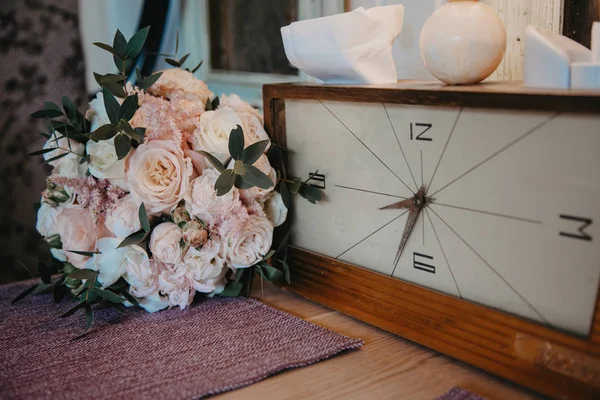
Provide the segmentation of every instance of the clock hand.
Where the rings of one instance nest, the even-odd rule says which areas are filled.
[[[414,196],[414,197],[394,203],[380,209],[380,210],[391,209],[409,209],[409,214],[401,239],[394,262],[394,272],[405,246],[418,218],[421,211],[429,200],[425,196],[425,188],[423,185]]]

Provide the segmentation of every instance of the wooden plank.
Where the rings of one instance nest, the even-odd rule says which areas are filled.
[[[573,112],[600,113],[600,91],[578,91],[558,89],[543,89],[529,88],[514,82],[489,82],[476,85],[448,86],[438,82],[420,81],[401,81],[395,84],[379,85],[321,85],[310,83],[296,83],[265,85],[262,90],[265,103],[265,113],[272,99],[306,99],[330,101],[345,101],[408,104],[476,108],[508,109]],[[265,117],[265,125],[270,126],[271,121]]]

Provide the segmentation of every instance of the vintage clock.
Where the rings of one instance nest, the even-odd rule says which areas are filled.
[[[308,298],[553,397],[572,398],[600,395],[600,312],[597,292],[600,280],[600,92],[535,91],[514,83],[494,83],[451,88],[438,83],[409,82],[379,86],[327,86],[307,84],[266,85],[263,91],[266,126],[274,141],[288,147],[287,172],[323,188],[323,201],[315,205],[299,200],[293,204],[292,246],[288,260],[292,266],[292,289]]]

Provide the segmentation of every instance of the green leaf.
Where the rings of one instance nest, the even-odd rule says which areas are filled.
[[[85,305],[86,325],[86,331],[89,330],[93,323],[93,311],[91,306],[89,303]]]
[[[46,148],[48,149],[43,149],[32,152],[27,155],[29,156],[36,156],[45,154],[55,150],[57,148]]]
[[[185,55],[180,59],[179,58],[179,63],[181,67],[185,62],[189,56],[191,54],[189,53]]]
[[[282,264],[284,272],[286,282],[289,284],[291,284],[291,277],[289,265],[288,266],[287,262],[283,261]]]
[[[126,299],[128,301],[132,304],[136,306],[139,305],[139,302],[130,294],[125,290],[121,292],[121,296],[122,294]]]
[[[77,109],[70,99],[66,96],[62,96],[62,102],[63,108],[67,117],[71,123],[75,126],[79,126],[84,119],[83,115],[79,113]]]
[[[215,110],[219,107],[220,103],[220,100],[218,96],[217,96],[212,100],[211,105],[212,109]]]
[[[233,168],[236,175],[242,176],[245,175],[245,168],[244,163],[240,160],[236,160],[234,164],[234,168]]]
[[[38,267],[38,272],[42,281],[42,282],[47,284],[51,283],[51,270],[49,266],[44,263],[40,262],[38,262],[37,269]]]
[[[230,282],[226,287],[219,295],[225,297],[238,297],[241,292],[243,288],[243,283],[241,282]]]
[[[103,90],[103,96],[105,108],[109,119],[113,124],[117,124],[119,120],[119,114],[120,106],[118,102],[111,92],[105,88]]]
[[[144,203],[141,203],[138,213],[141,225],[145,232],[149,232],[150,230],[150,225],[148,217]]]
[[[32,286],[19,293],[11,302],[11,304],[13,304],[19,301],[30,294],[35,290],[38,285],[39,284],[36,284]]]
[[[272,257],[275,253],[276,251],[272,249],[262,258],[262,261],[265,261]]]
[[[74,314],[81,308],[87,307],[88,303],[87,301],[82,301],[71,308],[65,312],[59,315],[59,318],[64,318]]]
[[[105,82],[100,85],[105,89],[108,90],[112,95],[117,97],[124,98],[128,95],[127,94],[121,85],[115,82]]]
[[[131,59],[137,56],[142,49],[145,42],[147,38],[150,27],[151,26],[147,26],[134,34],[131,38],[127,44],[125,54],[125,58]]]
[[[221,196],[227,193],[232,189],[234,182],[235,178],[235,174],[232,169],[228,169],[221,173],[221,174],[215,183],[214,188],[216,192],[217,196]]]
[[[46,110],[52,110],[60,112],[62,115],[62,111],[59,106],[52,102],[48,101],[44,101],[44,103],[43,103]]]
[[[117,57],[121,57],[120,56],[114,48],[109,45],[99,42],[95,42],[92,44],[104,50],[109,52],[115,56]]]
[[[142,144],[143,140],[146,130],[146,128],[138,127],[133,129],[135,133],[139,138],[138,142]]]
[[[277,248],[276,252],[274,256],[277,259],[281,258],[281,256],[286,250],[291,237],[291,230],[289,230],[279,244]]]
[[[226,168],[220,161],[220,160],[211,154],[205,151],[201,150],[197,152],[199,153],[206,157],[209,161],[215,168],[219,172],[224,172]]]
[[[239,189],[248,189],[252,187],[254,187],[253,186],[246,183],[240,175],[236,175],[234,183],[234,186]]]
[[[290,205],[290,192],[286,182],[282,180],[279,185],[279,192],[282,198],[282,201],[285,206],[285,207],[289,209]]]
[[[165,58],[165,62],[166,62],[170,65],[174,66],[175,67],[181,67],[180,63],[178,61],[171,58]]]
[[[138,95],[133,95],[127,97],[121,105],[118,116],[118,120],[124,120],[128,121],[132,118],[139,107],[138,104]]]
[[[131,245],[137,245],[146,240],[149,236],[149,232],[146,232],[142,230],[134,233],[130,235],[121,242],[118,247],[119,248],[125,247]]]
[[[266,279],[272,282],[276,282],[280,281],[284,279],[284,273],[281,271],[263,262],[260,266],[266,277]]]
[[[293,183],[290,185],[289,189],[291,194],[297,194],[299,190],[302,185],[302,181],[299,179],[294,179]]]
[[[319,189],[313,186],[309,185],[303,182],[298,192],[301,196],[309,201],[314,204],[316,201],[320,201],[322,197],[321,193]]]
[[[159,79],[162,74],[162,72],[158,72],[158,73],[153,74],[143,79],[138,81],[137,85],[140,89],[145,90],[149,88]]]
[[[244,273],[244,270],[246,270],[242,268],[238,268],[236,271],[235,278],[234,276],[233,282],[237,283],[238,281],[239,283]]]
[[[175,53],[176,55],[178,51],[179,41],[179,37],[178,30],[176,30],[176,42],[175,49]]]
[[[191,70],[191,73],[195,73],[201,66],[203,63],[203,61],[200,61],[198,65]]]
[[[246,172],[244,176],[242,177],[245,182],[250,185],[258,187],[264,189],[268,189],[274,185],[273,181],[265,174],[260,170],[252,165],[244,164]]]
[[[237,125],[236,128],[232,129],[230,133],[228,144],[229,150],[231,157],[235,160],[241,160],[244,149],[244,140],[243,131],[240,125]]]
[[[126,58],[125,54],[126,52],[127,41],[121,31],[117,29],[113,41],[113,47],[114,49],[121,58]]]
[[[107,74],[103,75],[100,75],[100,82],[103,83],[117,82],[121,82],[125,81],[126,77],[122,75],[118,74]]]
[[[90,135],[90,139],[96,142],[103,140],[107,140],[115,136],[117,132],[117,128],[115,124],[106,124],[99,127]]]
[[[63,285],[59,282],[58,282],[54,284],[53,291],[53,301],[56,303],[60,303],[64,298],[67,292],[67,291]]]
[[[72,279],[76,279],[80,280],[87,279],[92,279],[98,276],[99,273],[96,271],[88,269],[77,269],[67,276]]]
[[[263,140],[255,143],[251,145],[244,149],[241,157],[242,161],[246,164],[250,164],[251,165],[255,163],[265,151],[271,140]]]
[[[95,255],[96,254],[101,254],[100,252],[86,251],[67,250],[64,250],[68,252],[90,257]]]
[[[120,304],[125,302],[127,300],[126,299],[110,291],[99,288],[93,287],[91,291],[107,301],[112,303],[116,303]]]
[[[30,116],[34,118],[52,118],[59,117],[63,116],[63,115],[62,111],[43,109],[45,110],[40,110],[33,113]]]
[[[205,103],[205,111],[211,111],[213,110],[212,106],[212,103],[208,97]]]
[[[114,145],[115,143],[115,149],[119,160],[123,159],[129,152],[131,148],[131,140],[128,136],[123,134],[120,134],[115,137]]]
[[[46,160],[45,161],[46,164],[50,164],[50,163],[66,156],[70,154],[71,153],[66,152],[61,154],[60,154],[54,157],[50,158]]]

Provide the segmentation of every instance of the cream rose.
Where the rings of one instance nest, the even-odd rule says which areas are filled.
[[[230,133],[238,124],[241,128],[243,124],[240,118],[234,110],[228,107],[221,107],[214,111],[208,111],[203,113],[200,118],[200,127],[194,133],[194,150],[203,150],[213,154],[223,161],[229,157],[229,151],[228,146]]]
[[[84,145],[71,139],[68,139],[58,132],[55,132],[51,138],[47,140],[42,149],[55,149],[43,155],[44,159],[48,160],[63,154],[68,153],[67,155],[53,161],[48,162],[53,168],[52,173],[71,178],[79,177],[83,177],[88,167],[87,163],[80,163],[85,147]],[[61,139],[55,140],[58,136]]]
[[[121,239],[112,238],[102,238],[97,240],[96,245],[99,254],[96,254],[87,261],[86,268],[95,270],[99,272],[98,281],[103,287],[107,287],[115,283],[122,276],[125,271],[125,269],[122,261],[126,253],[130,250],[129,247],[119,248],[118,247],[121,242]]]
[[[58,234],[57,227],[57,219],[59,214],[63,211],[63,207],[52,206],[46,202],[42,202],[40,207],[38,210],[37,215],[36,228],[39,233],[45,238]]]
[[[273,236],[273,225],[267,218],[254,216],[250,216],[246,222],[242,230],[236,232],[232,235],[224,235],[226,246],[225,253],[228,261],[234,268],[246,268],[252,266],[268,253],[272,244]]]
[[[97,234],[96,227],[92,215],[89,210],[76,206],[65,209],[57,216],[56,229],[61,239],[67,260],[77,268],[83,269],[89,257],[70,252],[67,250],[86,251],[94,251],[96,246]]]
[[[89,140],[86,145],[86,151],[89,156],[89,170],[91,175],[97,178],[104,179],[108,179],[113,184],[128,192],[128,186],[125,180],[125,170],[124,172],[125,163],[124,159],[118,160],[114,143],[114,137],[108,140],[103,140],[96,142]]]
[[[124,269],[125,269],[123,276],[130,286],[129,291],[134,297],[139,298],[150,296],[158,292],[159,288],[158,277],[160,273],[164,268],[163,264],[155,260],[149,260],[148,255],[140,248],[136,246],[132,246],[133,250],[141,250],[139,251],[131,251],[126,254],[123,260]]]
[[[155,227],[152,232],[150,237],[149,246],[151,252],[154,258],[164,263],[171,264],[176,264],[182,261],[182,249],[180,244],[182,237],[182,232],[177,225],[171,222],[165,222]]]
[[[245,145],[247,146],[256,142],[269,139],[269,137],[264,128],[263,123],[263,118],[260,112],[235,94],[232,94],[228,96],[220,96],[220,103],[222,107],[230,107],[236,112],[242,121],[245,141]]]
[[[149,211],[154,213],[170,210],[176,206],[186,193],[193,170],[192,164],[189,158],[185,158],[180,147],[169,141],[156,140],[140,145],[128,158],[126,169],[126,175],[130,188],[131,193],[137,202],[143,202]]]
[[[263,199],[267,196],[273,191],[275,183],[277,179],[277,174],[274,168],[270,164],[267,156],[263,154],[253,165],[268,176],[273,184],[270,188],[264,189],[257,187],[252,187],[248,189],[244,189],[240,190],[240,194],[242,198],[249,199]]]
[[[193,286],[198,292],[205,293],[212,293],[220,284],[222,286],[225,275],[223,270],[228,270],[219,254],[221,250],[221,245],[219,241],[214,240],[210,240],[200,249],[190,248],[184,258],[184,262],[189,272]]]
[[[159,288],[160,292],[168,296],[170,306],[179,306],[182,310],[192,302],[195,292],[189,276],[189,272],[186,265],[182,263],[175,265],[165,265],[165,269],[159,274]]]
[[[193,180],[185,197],[186,203],[189,214],[205,222],[211,223],[215,217],[229,213],[239,204],[239,191],[235,187],[223,196],[217,196],[214,186],[219,174],[215,169],[206,169],[201,176]]]
[[[196,78],[191,72],[178,68],[163,70],[162,75],[147,91],[156,96],[162,96],[168,99],[185,99],[199,102],[203,105],[207,99],[211,98],[213,94],[204,82]]]
[[[287,207],[284,204],[280,193],[273,191],[265,198],[264,205],[266,215],[270,222],[276,227],[282,225],[285,221],[287,217],[288,211]]]
[[[118,238],[125,238],[133,233],[138,231],[142,228],[139,218],[139,209],[140,203],[136,202],[134,198],[129,194],[120,199],[106,212],[105,225],[108,230]]]

